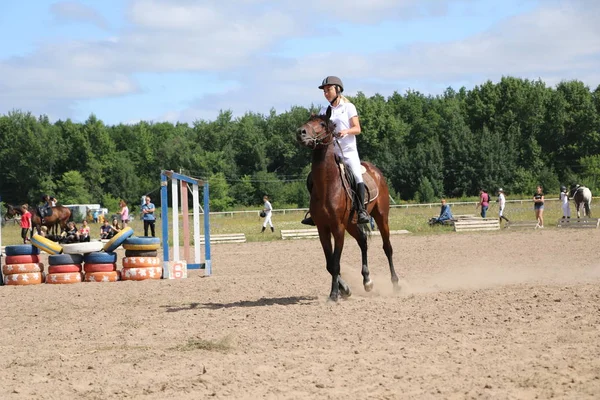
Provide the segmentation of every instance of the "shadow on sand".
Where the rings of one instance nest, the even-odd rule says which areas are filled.
[[[186,306],[181,306],[177,307],[173,306],[161,306],[167,309],[167,312],[175,312],[199,309],[212,309],[233,308],[242,307],[240,308],[253,307],[257,307],[277,305],[305,305],[319,298],[315,296],[293,296],[295,297],[272,298],[263,298],[256,300],[240,301],[229,303],[190,303]]]

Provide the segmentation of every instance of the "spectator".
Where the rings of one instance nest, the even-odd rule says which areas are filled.
[[[70,221],[67,225],[67,228],[62,232],[61,236],[64,243],[73,243],[78,241],[78,230],[74,221]]]
[[[536,192],[533,197],[534,205],[534,209],[537,222],[536,228],[544,228],[543,214],[544,206],[544,196],[542,186],[538,185],[536,189]]]
[[[430,225],[437,224],[435,223],[443,224],[447,221],[449,221],[453,219],[452,212],[451,214],[450,206],[446,203],[446,199],[442,197],[441,202],[441,207],[439,216],[433,218],[429,221]]]
[[[88,224],[86,220],[84,220],[82,224],[82,226],[79,230],[78,235],[78,240],[81,242],[89,242],[90,240],[90,229]]]
[[[111,238],[121,231],[122,228],[119,226],[117,218],[114,218],[112,222],[110,236],[109,238]]]
[[[509,224],[509,220],[504,215],[505,204],[506,202],[505,196],[502,188],[498,188],[498,199],[497,199],[499,210],[499,221],[501,225],[502,219],[504,219]]]
[[[99,214],[99,210],[97,209],[93,211],[93,221],[94,223],[98,223]]]
[[[104,220],[103,224],[100,229],[100,239],[109,239],[109,235],[111,234],[112,230],[112,229],[107,220]]]
[[[476,211],[480,206],[481,208],[481,214],[480,214],[482,218],[486,218],[486,214],[489,207],[490,197],[488,193],[483,189],[480,189],[479,196],[479,201],[477,205],[476,206]]]
[[[267,195],[264,195],[263,199],[264,203],[264,206],[263,211],[265,215],[265,218],[263,222],[261,233],[265,231],[267,224],[269,224],[272,233],[273,231],[274,233],[274,228],[271,219],[272,215],[272,211],[273,209],[271,204]]]
[[[143,204],[141,209],[142,215],[142,219],[144,223],[144,236],[148,236],[148,228],[150,228],[152,237],[155,237],[155,217],[154,213],[155,211],[155,207],[151,200],[149,196],[146,196],[144,206]]]
[[[31,214],[28,209],[28,205],[24,203],[21,207],[22,213],[20,222],[21,228],[21,236],[25,245],[30,239],[28,236],[29,232],[32,228]]]
[[[125,200],[121,199],[120,202],[121,211],[120,211],[122,226],[124,228],[126,228],[129,221],[129,209]]]
[[[570,219],[570,212],[569,197],[568,192],[566,186],[561,186],[560,200],[562,205],[563,214],[562,218],[565,219],[565,218]]]

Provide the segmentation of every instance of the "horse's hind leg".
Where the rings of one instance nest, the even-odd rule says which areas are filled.
[[[398,281],[399,281],[393,262],[393,250],[390,239],[389,226],[387,215],[383,215],[376,209],[374,213],[374,218],[376,221],[380,231],[383,243],[384,252],[388,260],[392,283],[395,290],[399,289]]]

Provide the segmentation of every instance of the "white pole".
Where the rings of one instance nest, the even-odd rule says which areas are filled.
[[[197,264],[201,263],[200,238],[200,229],[199,206],[199,189],[197,184],[194,184],[192,188],[193,202],[193,212],[194,242],[194,262]]]
[[[178,193],[178,179],[171,179],[172,195],[172,220],[173,234],[173,261],[179,261],[179,230],[178,207],[179,198]]]

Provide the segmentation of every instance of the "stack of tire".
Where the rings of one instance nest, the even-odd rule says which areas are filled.
[[[40,252],[38,248],[31,245],[10,245],[5,247],[6,258],[5,259],[5,265],[1,266],[5,285],[31,285],[44,283],[44,265],[40,262],[39,257]]]
[[[122,280],[131,280],[138,281],[152,279],[161,279],[163,270],[158,254],[158,250],[160,246],[160,239],[153,237],[141,237],[131,236],[122,243],[125,250],[125,256],[122,260],[123,267],[121,272]]]
[[[101,251],[97,252],[92,252],[84,255],[84,278],[85,282],[115,282],[120,280],[120,271],[117,271],[117,254],[114,252],[104,252]]]
[[[82,282],[83,274],[81,273],[82,269],[83,256],[80,254],[56,254],[48,256],[48,272],[46,278],[46,284],[70,284]]]

